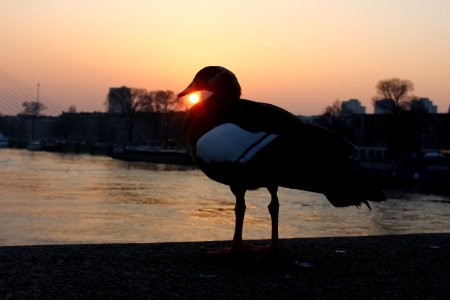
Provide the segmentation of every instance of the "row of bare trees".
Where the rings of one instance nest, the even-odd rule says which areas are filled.
[[[166,113],[170,111],[176,111],[181,110],[184,108],[181,101],[178,98],[173,91],[167,90],[147,91],[146,89],[130,88],[123,87],[123,88],[111,90],[105,105],[110,105],[110,102],[114,100],[115,104],[119,107],[117,112],[126,114],[130,113],[147,112],[157,112]]]
[[[168,130],[171,116],[171,112],[182,111],[186,109],[184,102],[179,99],[172,90],[160,90],[150,91],[140,88],[129,88],[124,86],[120,88],[111,88],[106,101],[104,102],[107,112],[118,115],[115,118],[122,121],[128,136],[128,143],[132,143],[136,122],[142,114],[146,114],[152,118],[151,123],[154,125],[150,136],[159,136]],[[41,112],[47,108],[42,102],[36,101],[27,101],[22,103],[23,109],[21,114],[35,117],[41,114]],[[73,114],[77,112],[76,108],[72,104],[66,113]]]
[[[410,105],[412,100],[417,98],[411,93],[414,89],[414,84],[410,80],[406,80],[395,78],[390,78],[392,79],[379,80],[376,86],[376,96],[373,97],[372,101],[373,105],[380,105],[388,112],[396,114],[410,110]],[[336,100],[331,104],[324,108],[323,115],[334,117],[339,117],[347,112],[342,111],[341,100]],[[390,101],[383,102],[383,100],[388,100]]]
[[[121,87],[123,88],[111,89],[106,102],[105,102],[108,112],[120,114],[124,121],[124,125],[127,131],[128,137],[128,143],[132,143],[135,124],[138,115],[144,113],[152,113],[153,121],[153,133],[155,136],[158,131],[167,131],[168,124],[170,123],[170,113],[174,111],[179,111],[185,109],[182,101],[177,97],[173,91],[167,90],[148,91],[144,89]]]
[[[383,111],[387,113],[386,117],[387,127],[385,139],[389,157],[396,160],[401,154],[402,141],[405,137],[405,118],[409,112],[419,114],[427,111],[425,107],[415,107],[415,110],[412,109],[412,101],[418,98],[413,95],[414,85],[411,81],[397,78],[379,80],[376,86],[376,96],[373,97],[372,102],[374,106],[381,107]],[[327,106],[323,111],[321,123],[327,127],[345,135],[356,129],[349,123],[349,119],[343,117],[350,115],[344,109],[340,100],[335,100],[332,104]]]

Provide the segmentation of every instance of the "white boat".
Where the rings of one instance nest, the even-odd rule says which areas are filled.
[[[9,138],[5,136],[4,135],[1,131],[0,133],[0,148],[5,148],[9,147]]]
[[[27,149],[31,151],[37,151],[41,150],[41,141],[39,140],[32,140],[30,141],[29,141],[27,145]]]

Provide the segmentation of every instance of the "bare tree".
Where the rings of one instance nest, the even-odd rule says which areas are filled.
[[[70,105],[72,106],[69,106],[68,111],[68,113],[74,113],[72,114],[77,113],[77,110],[75,106],[74,105]]]
[[[159,90],[155,91],[150,91],[141,97],[138,104],[139,110],[143,112],[159,112],[165,114],[171,111],[175,111],[179,110],[183,108],[181,100],[177,97],[173,91],[167,90]]]
[[[378,101],[378,105],[382,105],[384,109],[393,113],[396,114],[400,113],[403,110],[407,110],[412,97],[412,92],[414,89],[414,84],[409,80],[404,80],[396,78],[392,78],[378,81],[376,87],[377,95],[374,99],[374,106]]]
[[[146,97],[147,93],[148,92],[144,89],[131,88],[125,87],[110,89],[107,100],[107,104],[111,107],[113,112],[122,115],[124,121],[127,134],[128,143],[132,143],[135,124],[136,115],[141,111],[141,105],[142,99]]]
[[[380,80],[376,86],[377,95],[374,99],[374,104],[382,107],[384,111],[391,114],[387,120],[388,124],[388,130],[385,132],[388,151],[388,155],[391,159],[396,160],[405,152],[404,147],[406,138],[404,133],[406,127],[404,119],[404,115],[402,112],[409,110],[410,102],[413,97],[412,92],[414,89],[414,85],[411,81],[395,78],[390,79]]]
[[[122,87],[120,88],[111,88],[107,99],[108,111],[121,114],[124,120],[128,136],[128,142],[132,143],[135,119],[136,121],[138,113],[152,113],[148,121],[152,123],[153,131],[153,139],[160,139],[161,133],[165,141],[168,135],[172,112],[183,109],[181,100],[177,98],[173,91],[167,90],[148,91],[144,89]]]
[[[23,102],[22,105],[24,109],[22,113],[26,115],[31,115],[35,116],[39,115],[42,110],[46,109],[46,107],[43,103],[36,101],[25,101],[27,102]]]
[[[32,124],[31,135],[31,139],[35,139],[35,134],[36,118],[40,113],[42,110],[46,109],[46,106],[42,103],[38,101],[27,101],[22,103],[22,105],[24,109],[22,113],[26,115],[32,116]]]
[[[337,99],[331,104],[324,108],[320,121],[322,125],[345,136],[347,136],[350,134],[349,129],[347,122],[348,121],[345,115],[345,111],[343,110],[341,100]]]
[[[144,94],[139,97],[139,100],[137,104],[137,108],[140,112],[151,113],[156,111],[155,108],[155,102],[153,94],[153,92],[148,92],[147,90]]]
[[[336,99],[332,104],[327,106],[323,111],[323,115],[326,116],[328,116],[334,118],[338,118],[340,117],[342,112],[342,108],[341,101],[338,99]]]
[[[169,90],[163,91],[160,90],[155,92],[155,99],[158,106],[160,113],[161,111],[164,115],[170,111],[178,110],[180,103],[181,103],[178,97],[176,97],[174,92]]]
[[[182,104],[181,100],[177,97],[173,91],[167,90],[157,90],[148,92],[145,96],[141,98],[139,105],[140,110],[143,112],[151,112],[152,116],[153,138],[162,139],[166,145],[169,135],[172,112],[182,109]]]

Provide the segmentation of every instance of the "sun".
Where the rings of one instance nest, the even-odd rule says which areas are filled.
[[[188,99],[191,104],[195,104],[199,102],[200,101],[200,97],[197,93],[193,93],[189,95],[188,98]]]

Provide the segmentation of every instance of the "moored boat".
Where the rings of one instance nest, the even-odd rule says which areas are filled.
[[[5,136],[1,131],[0,134],[0,148],[5,148],[9,147],[9,138]]]
[[[112,158],[129,161],[138,161],[158,163],[162,163],[182,165],[193,165],[192,159],[189,153],[184,149],[168,149],[146,146],[145,145],[139,146],[121,146],[115,145],[111,155]]]

